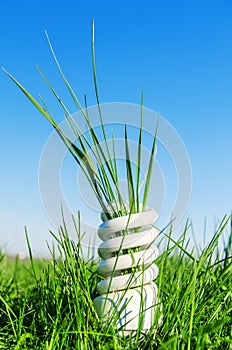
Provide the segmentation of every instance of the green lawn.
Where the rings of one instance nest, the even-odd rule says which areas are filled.
[[[73,245],[68,238],[65,225],[56,241],[61,256],[57,258],[51,249],[51,260],[39,260],[32,258],[27,260],[13,259],[3,255],[0,256],[0,349],[104,349],[232,349],[232,332],[231,328],[232,302],[231,247],[232,238],[231,229],[231,218],[224,218],[216,231],[213,240],[201,251],[188,249],[188,243],[185,238],[188,226],[178,242],[166,238],[166,246],[156,263],[159,267],[159,277],[156,282],[158,286],[163,306],[163,322],[161,327],[157,330],[155,326],[150,332],[141,339],[141,334],[137,334],[134,338],[120,338],[115,331],[111,324],[102,325],[96,316],[92,301],[97,294],[96,289],[97,284],[100,279],[96,272],[96,262],[90,261],[84,261],[81,249],[81,244]],[[229,240],[224,245],[224,251],[219,252],[218,240],[225,232],[229,233]],[[170,236],[171,232],[163,232],[160,236]],[[80,234],[77,226],[77,242]]]

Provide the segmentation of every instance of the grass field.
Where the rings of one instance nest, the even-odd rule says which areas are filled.
[[[69,240],[67,231],[64,224],[58,236],[54,236],[54,242],[58,245],[59,255],[55,256],[54,249],[50,247],[51,259],[42,260],[34,259],[31,254],[29,241],[27,238],[30,259],[22,260],[1,255],[0,260],[0,349],[61,349],[195,349],[232,349],[232,333],[231,326],[232,304],[231,249],[232,240],[231,218],[224,218],[218,227],[211,242],[203,249],[188,250],[188,243],[185,237],[188,229],[188,222],[184,232],[177,243],[171,237],[171,230],[159,236],[166,236],[166,247],[156,262],[159,267],[159,277],[156,282],[158,286],[163,306],[163,323],[159,329],[155,328],[141,338],[141,333],[136,334],[135,338],[120,338],[115,331],[111,324],[103,325],[97,318],[92,301],[97,294],[96,289],[97,284],[100,279],[96,272],[96,262],[84,260],[80,243],[75,245]],[[229,240],[224,244],[224,251],[219,251],[219,241],[226,231]],[[80,241],[80,232],[77,224],[77,242]]]

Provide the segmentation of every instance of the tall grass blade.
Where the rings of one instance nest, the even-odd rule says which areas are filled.
[[[136,211],[139,212],[140,210],[140,201],[139,197],[140,187],[140,183],[141,165],[141,158],[142,144],[142,140],[143,128],[142,130],[143,124],[143,118],[144,100],[144,94],[142,90],[141,105],[140,124],[139,136],[138,143],[137,155],[136,170]]]
[[[128,193],[130,208],[130,213],[135,213],[135,204],[136,206],[134,190],[133,177],[130,155],[128,140],[127,129],[127,125],[125,125],[125,144],[126,162],[126,169],[127,177]]]
[[[100,119],[101,127],[105,143],[107,152],[107,155],[109,159],[109,163],[112,170],[113,172],[114,170],[114,169],[112,161],[112,156],[110,153],[108,142],[108,138],[107,137],[103,119],[101,109],[99,97],[98,87],[97,80],[96,60],[95,57],[95,37],[94,24],[94,20],[92,20],[92,67],[94,82],[94,87],[96,99],[97,102],[99,115]]]
[[[157,124],[155,134],[153,140],[152,148],[149,162],[147,176],[144,189],[144,192],[142,204],[142,210],[145,210],[146,205],[148,196],[148,194],[150,186],[151,179],[153,168],[155,151],[156,147],[156,143],[158,127],[158,122]]]

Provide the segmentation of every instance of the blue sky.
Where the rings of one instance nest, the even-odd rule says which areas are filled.
[[[231,155],[232,143],[231,133],[232,127],[232,4],[231,0],[211,1],[165,1],[135,1],[131,2],[117,1],[68,1],[61,3],[41,0],[40,2],[28,1],[1,3],[0,22],[0,64],[13,74],[35,97],[42,93],[57,114],[57,119],[62,122],[62,116],[56,108],[52,98],[35,68],[37,63],[51,80],[61,95],[65,90],[54,66],[44,33],[44,29],[48,32],[58,57],[66,74],[80,97],[82,102],[86,92],[89,106],[95,104],[91,65],[91,19],[95,18],[96,48],[99,87],[101,102],[127,102],[139,104],[142,87],[145,95],[145,106],[161,113],[174,127],[182,139],[188,151],[191,162],[193,178],[192,193],[186,216],[192,219],[197,239],[202,240],[204,220],[206,216],[209,223],[208,238],[214,224],[226,214],[230,214],[232,193],[231,177],[232,169]],[[39,114],[3,72],[0,72],[0,102],[1,124],[0,157],[1,161],[0,184],[0,246],[4,246],[11,252],[26,252],[23,230],[25,224],[28,228],[32,245],[37,255],[46,252],[45,239],[50,240],[48,232],[51,226],[41,204],[38,186],[38,167],[43,147],[52,130],[50,126]]]

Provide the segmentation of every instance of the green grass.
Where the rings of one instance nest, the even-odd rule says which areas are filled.
[[[156,262],[159,267],[159,276],[156,282],[158,286],[161,300],[163,304],[163,323],[159,329],[154,328],[141,339],[141,332],[133,338],[120,338],[115,331],[112,324],[102,325],[97,318],[92,299],[97,295],[96,286],[100,279],[96,272],[96,262],[84,259],[81,246],[81,233],[77,222],[76,226],[77,236],[75,245],[68,237],[68,233],[64,224],[57,236],[53,236],[58,247],[57,258],[52,247],[50,251],[52,259],[40,260],[33,258],[29,247],[30,259],[22,260],[1,255],[0,260],[0,349],[79,349],[213,349],[232,349],[231,319],[232,301],[231,250],[232,234],[229,232],[229,240],[224,245],[224,250],[220,252],[218,240],[225,232],[231,231],[231,218],[224,218],[216,231],[212,240],[201,252],[197,254],[197,249],[190,250],[186,247],[188,243],[185,238],[188,229],[188,223],[180,239],[176,243],[171,236],[172,232],[162,232],[168,237],[163,252]]]
[[[142,91],[139,135],[137,142],[138,144],[138,155],[136,163],[136,170],[133,172],[133,165],[131,161],[131,152],[128,140],[128,128],[125,123],[124,133],[121,137],[125,147],[125,162],[129,210],[125,204],[125,193],[122,193],[119,185],[119,170],[117,154],[114,144],[114,133],[108,134],[107,132],[102,113],[97,82],[97,77],[95,53],[94,38],[94,20],[92,23],[92,66],[95,96],[98,109],[98,113],[100,129],[98,133],[94,127],[93,127],[87,104],[87,99],[85,95],[85,106],[83,107],[78,97],[70,84],[63,71],[55,53],[47,32],[46,35],[49,47],[59,74],[76,109],[81,112],[80,114],[88,129],[88,136],[80,127],[80,121],[75,119],[71,112],[71,106],[68,107],[65,102],[65,98],[60,97],[56,90],[41,69],[37,65],[37,70],[52,93],[64,117],[66,124],[70,130],[74,140],[72,140],[58,123],[41,94],[39,103],[22,84],[12,75],[3,68],[5,72],[32,104],[51,125],[56,131],[79,167],[80,167],[89,183],[101,207],[107,218],[117,217],[122,215],[136,213],[145,209],[147,202],[153,168],[156,145],[158,125],[154,128],[153,138],[148,168],[147,169],[146,176],[142,178],[141,162],[142,156],[143,122],[144,98]],[[111,140],[113,148],[111,151]]]
[[[157,280],[160,301],[163,305],[163,324],[157,329],[156,325],[145,335],[139,330],[134,337],[120,338],[111,321],[103,325],[98,318],[92,301],[97,295],[97,284],[101,278],[96,271],[97,263],[92,260],[85,261],[81,247],[81,235],[79,223],[74,223],[77,235],[76,245],[69,240],[67,231],[64,223],[58,234],[53,236],[58,247],[58,252],[56,256],[53,247],[50,249],[51,259],[42,261],[33,258],[27,233],[26,237],[30,260],[9,259],[6,255],[0,257],[0,349],[118,349],[232,349],[231,318],[232,281],[231,276],[231,218],[224,218],[210,243],[199,254],[199,249],[189,251],[186,239],[188,224],[180,239],[176,242],[172,237],[172,228],[167,232],[162,231],[159,237],[166,237],[167,245],[156,262],[159,267],[159,276]],[[96,132],[88,113],[87,98],[83,107],[62,70],[47,34],[48,43],[56,65],[75,107],[80,111],[89,131],[88,135],[81,130],[78,123],[74,118],[66,104],[42,71],[38,68],[40,74],[51,91],[59,105],[74,138],[73,142],[61,128],[42,97],[39,102],[7,71],[8,75],[29,100],[48,121],[57,132],[77,163],[84,173],[107,219],[145,210],[148,197],[155,154],[158,124],[154,130],[150,157],[146,176],[142,177],[141,167],[143,132],[143,116],[144,98],[142,93],[136,167],[132,166],[127,124],[124,129],[125,164],[129,210],[124,203],[125,193],[121,193],[119,186],[119,171],[113,133],[108,136],[102,115],[97,82],[96,62],[94,47],[94,23],[92,29],[92,60],[94,87],[99,114],[100,134]],[[224,244],[224,252],[219,252],[219,238],[229,229],[229,241]],[[105,147],[101,147],[104,140]]]

